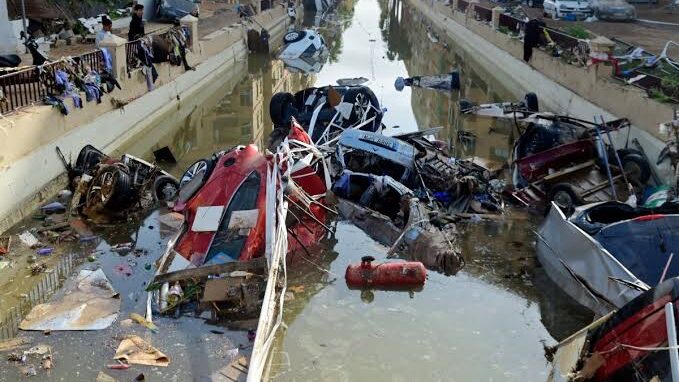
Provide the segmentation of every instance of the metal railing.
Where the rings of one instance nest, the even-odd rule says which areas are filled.
[[[492,22],[492,9],[481,6],[477,4],[475,4],[473,9],[476,15],[477,20],[488,22]]]
[[[133,41],[127,42],[125,47],[126,55],[127,73],[140,66],[138,58],[138,50],[141,46],[141,40],[135,40]],[[170,27],[168,28],[164,28],[153,32],[148,35],[153,37],[151,38],[156,38],[163,39],[167,38],[169,33],[174,27]],[[187,46],[190,50],[192,47],[192,39],[187,39]],[[182,25],[182,29],[188,29],[188,28]]]
[[[511,32],[518,34],[524,27],[525,22],[524,21],[507,14],[502,13],[499,18],[499,26],[505,28]]]
[[[11,113],[39,102],[45,97],[49,95],[56,95],[58,92],[54,79],[57,68],[66,60],[64,59],[52,63],[48,63],[39,67],[31,67],[2,75],[0,75],[0,113],[5,114]],[[76,65],[83,65],[90,68],[100,73],[104,68],[104,62],[102,53],[99,49],[82,55],[71,58]]]
[[[40,278],[36,285],[30,291],[24,295],[25,297],[14,307],[4,310],[2,319],[0,322],[0,340],[9,339],[15,337],[18,332],[20,323],[28,312],[36,305],[46,302],[58,289],[68,277],[72,271],[78,264],[76,255],[72,254],[68,254],[60,259],[59,263],[55,266],[52,272],[33,277]]]

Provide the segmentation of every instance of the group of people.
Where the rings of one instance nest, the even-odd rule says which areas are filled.
[[[132,18],[130,22],[128,34],[128,41],[134,41],[144,36],[145,34],[143,19],[144,7],[142,4],[134,4],[133,9]],[[111,34],[112,28],[112,20],[104,16],[102,19],[102,30],[97,33],[95,40],[96,47],[99,47],[100,43],[106,36]]]

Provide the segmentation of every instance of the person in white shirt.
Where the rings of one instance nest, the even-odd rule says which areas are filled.
[[[112,22],[109,18],[105,17],[102,17],[102,26],[103,26],[102,30],[98,32],[96,36],[95,43],[95,44],[98,49],[100,43],[106,36],[111,34],[112,26]]]

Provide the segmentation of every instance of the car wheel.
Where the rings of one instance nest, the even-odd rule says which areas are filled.
[[[86,200],[86,204],[88,208],[94,211],[101,211],[108,209],[124,210],[132,206],[136,200],[131,180],[129,174],[117,167],[110,165],[102,169],[93,179],[87,193]]]
[[[300,41],[305,37],[306,33],[307,32],[301,31],[291,31],[284,35],[283,39],[285,43],[294,43]]]
[[[574,210],[576,206],[582,204],[582,201],[575,190],[572,185],[565,183],[559,183],[554,186],[550,189],[549,196],[549,200],[554,202],[567,216],[571,214]]]
[[[179,184],[179,189],[182,189],[185,185],[189,183],[198,176],[203,176],[204,180],[208,177],[211,172],[213,166],[213,162],[208,159],[202,159],[193,163],[185,172],[180,179]]]
[[[381,124],[382,114],[379,103],[376,96],[370,88],[363,86],[355,86],[347,90],[343,97],[343,101],[353,105],[351,115],[348,122],[350,126],[366,121],[373,117],[376,117],[371,123],[361,127],[361,130],[375,132],[380,128]]]
[[[645,185],[650,178],[651,174],[650,165],[641,155],[634,153],[630,153],[621,158],[622,166],[627,178],[631,181],[636,183],[639,185]]]
[[[157,177],[154,182],[153,189],[153,195],[155,201],[169,201],[173,200],[178,196],[179,190],[179,184],[176,179],[170,176],[164,175]]]

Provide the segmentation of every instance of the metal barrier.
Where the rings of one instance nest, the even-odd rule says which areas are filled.
[[[127,42],[125,46],[126,56],[127,72],[129,73],[130,71],[138,66],[137,51],[141,48],[141,44],[140,40],[134,40],[136,41]]]
[[[0,322],[0,340],[9,339],[15,337],[18,332],[20,323],[28,312],[36,305],[46,302],[58,289],[68,277],[73,269],[78,265],[76,255],[72,254],[68,254],[60,259],[59,263],[54,267],[53,272],[34,277],[41,277],[37,284],[29,291],[18,305],[8,309],[4,312],[4,316]]]
[[[547,27],[543,28],[543,30],[546,30],[552,40],[560,47],[564,49],[573,49],[578,47],[580,43],[579,39],[557,30]],[[542,37],[545,38],[544,34],[543,32]],[[546,40],[545,43],[546,46]]]
[[[524,21],[503,13],[500,15],[499,22],[499,26],[506,28],[511,32],[518,34],[524,27],[525,23]]]
[[[477,19],[481,21],[492,22],[492,11],[490,8],[486,8],[477,4],[475,5],[474,6],[474,11],[477,17]]]
[[[60,60],[53,63],[49,63],[39,67],[31,67],[6,74],[0,76],[0,113],[7,114],[35,104],[41,101],[45,96],[57,94],[56,85],[54,81],[56,68],[64,61]],[[78,65],[82,65],[96,71],[101,72],[104,68],[103,53],[98,50],[71,58]]]

